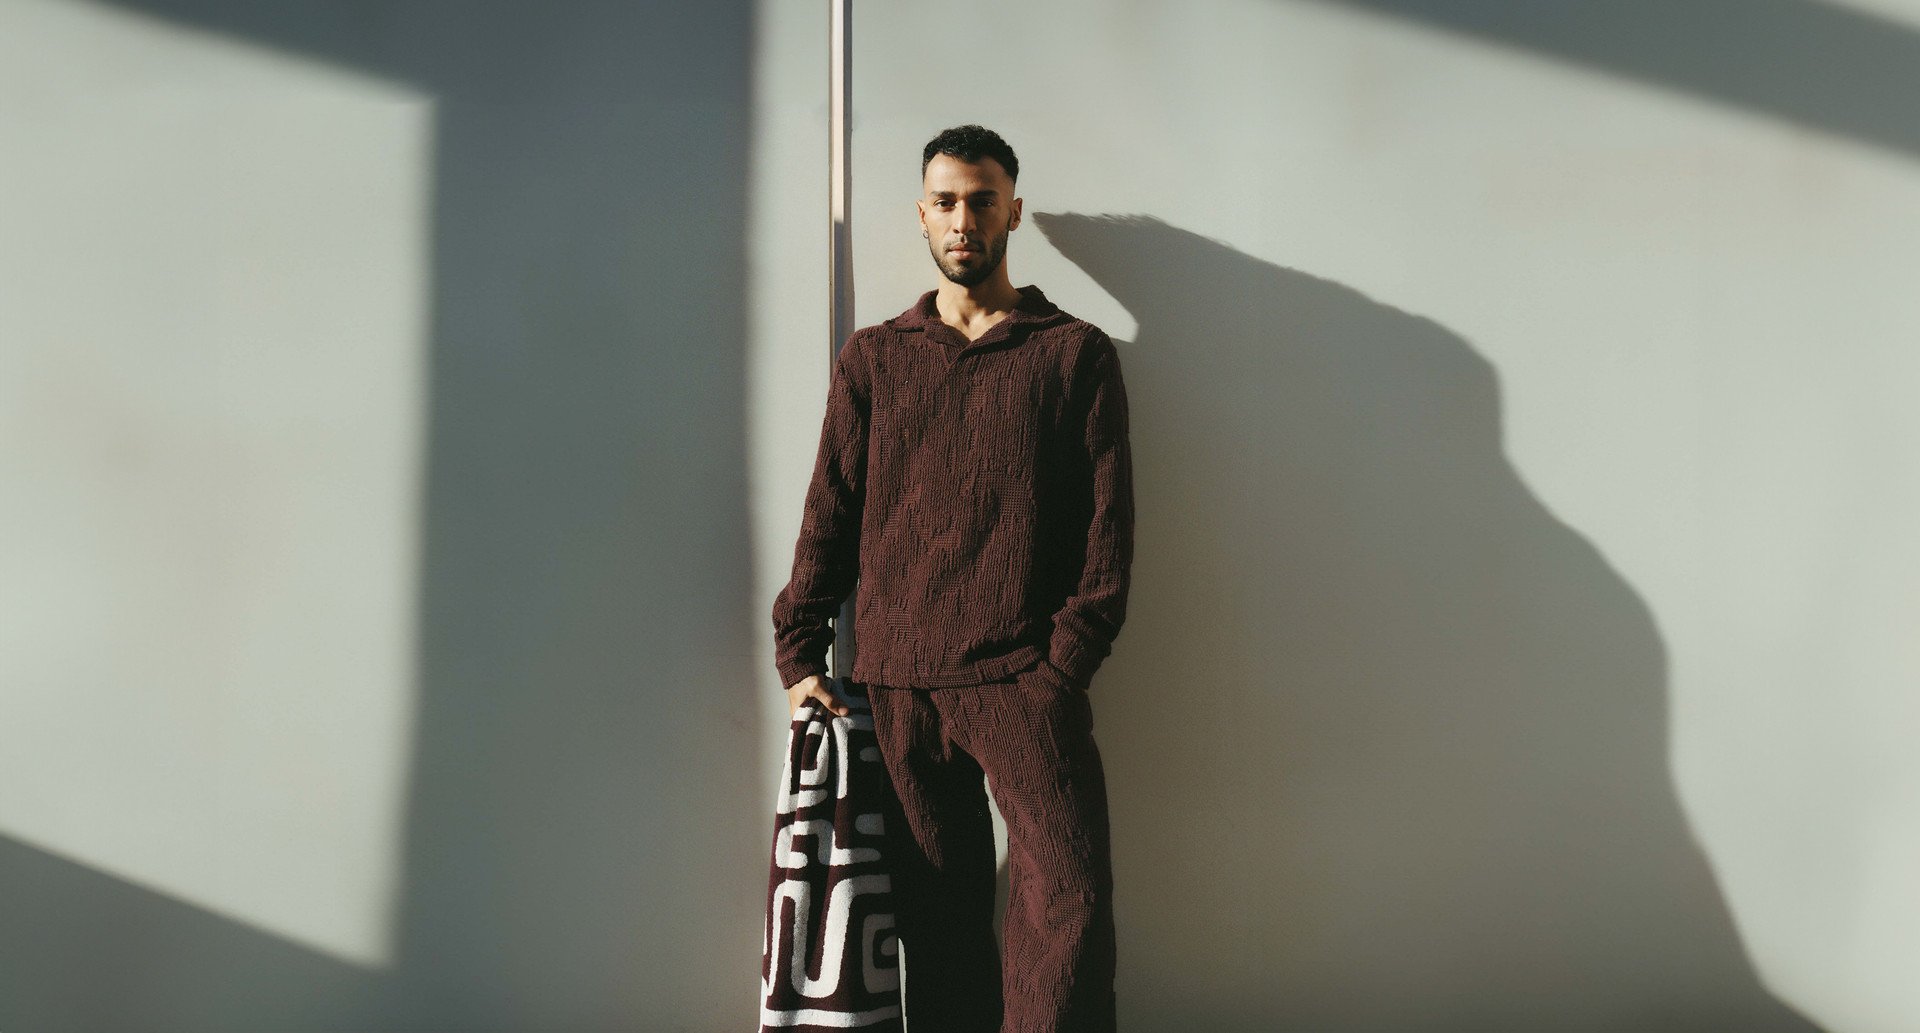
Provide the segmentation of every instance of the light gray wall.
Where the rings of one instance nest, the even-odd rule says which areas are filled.
[[[977,119],[1005,132],[1027,162],[1013,273],[1120,337],[1133,405],[1140,520],[1134,606],[1094,702],[1116,810],[1124,1022],[1140,1030],[1684,1030],[1911,1029],[1916,938],[1913,725],[1911,395],[1918,142],[1895,97],[1912,96],[1913,11],[1875,0],[1885,22],[1812,2],[1584,8],[1522,17],[1504,4],[1267,3],[860,8],[856,32],[855,191],[860,323],[890,316],[934,281],[911,215],[920,145],[941,126]],[[0,884],[0,1028],[45,1030],[734,1029],[751,1014],[783,703],[771,667],[768,606],[785,577],[825,393],[825,11],[820,5],[258,5],[217,0],[13,1],[0,11]]]
[[[260,4],[222,0],[140,0],[108,5],[22,0],[0,6],[0,266],[3,270],[0,665],[0,1027],[10,1030],[720,1029],[752,1013],[771,817],[754,747],[765,629],[738,618],[761,607],[750,572],[744,284],[754,22],[748,4]]]
[[[1920,1006],[1903,974],[1920,959],[1911,806],[1920,772],[1898,729],[1913,728],[1914,440],[1911,282],[1920,256],[1920,143],[1898,98],[1914,85],[1915,27],[1809,2],[1662,6],[1259,2],[1181,4],[869,5],[857,24],[855,196],[860,323],[891,316],[935,280],[912,217],[920,146],[941,127],[976,120],[1004,133],[1022,157],[1026,219],[1008,254],[1014,275],[1119,337],[1133,407],[1139,526],[1130,620],[1092,692],[1117,829],[1122,1012],[1133,1028],[1239,1030],[1696,1030],[1913,1029]]]

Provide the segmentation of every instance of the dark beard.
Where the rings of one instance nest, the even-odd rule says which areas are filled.
[[[1004,259],[1008,238],[1004,234],[988,250],[983,261],[976,266],[962,267],[952,272],[944,258],[944,245],[932,245],[936,266],[948,280],[962,286],[973,286],[985,281],[997,270]]]

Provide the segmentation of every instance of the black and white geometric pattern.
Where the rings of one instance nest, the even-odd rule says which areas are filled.
[[[829,688],[852,709],[846,717],[836,716],[809,698],[794,714],[777,799],[763,950],[759,1031],[791,1033],[851,1029],[871,1033],[898,1033],[902,1030],[898,951],[891,879],[887,869],[882,810],[890,789],[874,734],[872,714],[865,695],[853,695],[845,678],[835,678]]]

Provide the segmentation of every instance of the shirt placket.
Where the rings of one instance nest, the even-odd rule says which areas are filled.
[[[1009,317],[975,340],[969,341],[957,330],[944,323],[937,323],[933,328],[934,332],[945,335],[939,339],[946,359],[947,372],[951,373],[957,370],[963,358],[1011,331],[1006,324],[1013,319]]]

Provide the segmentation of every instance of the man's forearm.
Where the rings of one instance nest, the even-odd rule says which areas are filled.
[[[813,474],[807,491],[790,580],[776,598],[771,614],[775,632],[775,666],[785,688],[810,675],[827,673],[826,652],[836,635],[831,622],[856,585],[863,508],[869,398],[854,338],[842,350],[834,370]]]
[[[1075,592],[1054,615],[1047,660],[1072,684],[1085,688],[1108,655],[1125,619],[1130,577],[1132,515],[1129,497],[1125,502],[1113,502],[1097,510],[1088,542],[1088,560]],[[1124,455],[1112,460],[1117,466],[1126,464]],[[1122,474],[1114,473],[1114,482],[1123,480]]]
[[[1106,341],[1091,371],[1090,398],[1086,406],[1083,439],[1092,502],[1084,563],[1074,591],[1054,617],[1047,661],[1069,683],[1084,689],[1108,655],[1125,619],[1133,546],[1134,508],[1127,400],[1116,349]]]
[[[811,586],[783,591],[776,603],[774,618],[776,628],[775,643],[775,662],[783,687],[789,687],[808,676],[827,674],[826,652],[836,635],[831,623],[851,588],[839,589],[837,579],[821,578],[811,582]]]

